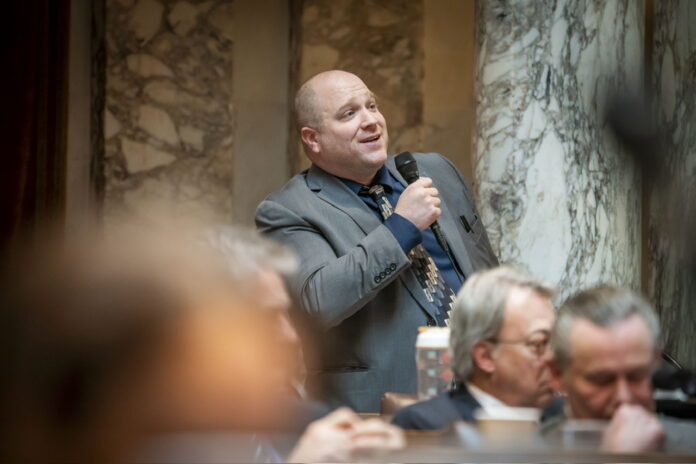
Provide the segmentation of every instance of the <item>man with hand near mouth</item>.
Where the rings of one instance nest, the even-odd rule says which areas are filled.
[[[566,395],[567,400],[564,417],[547,425],[545,432],[550,438],[562,428],[566,419],[607,421],[601,437],[601,449],[608,452],[633,453],[661,450],[669,452],[693,454],[696,450],[696,423],[655,415],[654,406],[652,377],[659,364],[661,351],[660,328],[657,316],[647,300],[630,290],[610,285],[602,285],[579,292],[560,307],[550,340],[553,356],[551,365],[552,381],[556,389]]]
[[[414,154],[422,177],[409,185],[395,168],[394,157],[387,155],[388,134],[386,122],[377,105],[376,98],[360,78],[345,71],[334,70],[317,74],[302,85],[295,98],[298,128],[305,152],[313,166],[292,178],[285,187],[259,204],[255,220],[260,231],[290,246],[300,258],[300,271],[289,287],[298,304],[294,315],[305,323],[303,342],[312,344],[319,359],[308,360],[308,389],[314,396],[334,406],[346,405],[359,412],[377,412],[383,392],[416,393],[415,343],[418,326],[448,326],[451,304],[464,279],[477,270],[498,265],[476,211],[472,194],[461,175],[447,159],[437,154]],[[443,249],[430,228],[437,219],[444,234],[450,253]]]

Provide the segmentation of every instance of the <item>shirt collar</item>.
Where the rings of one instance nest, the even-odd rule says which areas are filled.
[[[370,186],[366,186],[355,181],[339,177],[339,179],[355,193],[359,195],[364,192],[372,185],[383,185],[386,193],[390,193],[394,190],[395,184],[399,182],[393,177],[385,165],[383,165],[376,173]]]
[[[539,420],[540,412],[537,408],[521,408],[509,406],[490,394],[477,387],[469,382],[464,382],[470,393],[476,400],[487,415],[495,419],[528,419],[531,415],[535,416],[535,420]]]
[[[471,394],[478,402],[484,410],[485,410],[491,407],[501,407],[506,406],[503,402],[469,382],[465,382],[466,387]]]

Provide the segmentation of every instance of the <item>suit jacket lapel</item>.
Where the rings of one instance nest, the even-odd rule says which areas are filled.
[[[455,391],[452,392],[450,398],[456,409],[458,410],[460,418],[466,420],[471,421],[475,420],[475,411],[481,407],[477,400],[474,397],[468,390],[462,382]]]
[[[323,170],[315,165],[312,165],[307,174],[307,185],[314,191],[316,191],[318,196],[331,205],[342,211],[352,219],[366,235],[381,224],[378,218],[372,213],[364,202],[359,198],[339,179]]]

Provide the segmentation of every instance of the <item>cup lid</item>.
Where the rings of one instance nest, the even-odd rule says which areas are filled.
[[[426,347],[445,348],[449,346],[450,329],[447,327],[420,327],[416,343],[416,347]]]

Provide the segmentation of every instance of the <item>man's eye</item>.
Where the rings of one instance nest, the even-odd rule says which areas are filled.
[[[346,117],[350,117],[354,115],[355,113],[355,111],[351,110],[347,110],[349,111],[344,112],[343,116]]]
[[[648,369],[640,369],[642,370],[637,370],[632,372],[627,375],[627,380],[630,382],[634,383],[641,382],[650,377],[650,370]]]
[[[548,344],[548,342],[546,341],[538,341],[533,343],[534,348],[538,351],[544,351],[546,348]]]
[[[609,385],[615,381],[615,377],[611,375],[606,375],[603,374],[599,375],[592,375],[586,378],[592,384],[599,386],[604,386]]]
[[[377,109],[378,105],[376,103],[372,103],[368,105],[368,108],[372,110]]]
[[[538,340],[532,340],[527,343],[533,351],[537,354],[543,354],[546,350],[550,341],[547,339],[540,339]]]

